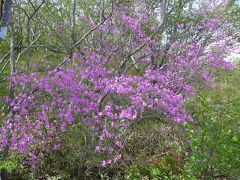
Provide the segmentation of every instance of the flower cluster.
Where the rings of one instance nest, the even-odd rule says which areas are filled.
[[[12,100],[6,98],[6,103],[13,107],[11,116],[5,116],[6,120],[0,128],[0,149],[9,146],[11,150],[17,151],[25,156],[26,162],[34,166],[43,159],[45,154],[60,148],[60,141],[59,134],[63,133],[75,123],[79,122],[88,125],[98,139],[95,151],[99,154],[104,154],[108,158],[102,161],[102,167],[117,162],[121,159],[120,149],[124,148],[123,132],[133,123],[140,119],[146,111],[151,110],[176,122],[181,123],[187,120],[194,121],[184,108],[184,104],[187,99],[194,95],[196,85],[209,85],[214,87],[213,76],[213,70],[218,68],[233,69],[233,65],[223,60],[227,52],[222,49],[229,48],[228,43],[234,41],[234,37],[225,35],[219,43],[219,32],[221,32],[221,25],[227,21],[225,17],[212,16],[212,18],[204,18],[200,21],[198,26],[184,25],[176,23],[177,32],[183,35],[173,40],[160,41],[149,33],[154,25],[150,26],[150,12],[146,13],[140,10],[124,7],[116,10],[111,18],[95,32],[96,43],[83,47],[81,55],[74,52],[74,64],[72,68],[55,69],[44,75],[39,73],[25,74],[20,74],[11,78],[11,82],[15,85],[16,97]],[[203,29],[208,32],[207,41],[193,39],[191,34],[197,29]],[[96,26],[94,22],[84,19],[90,26]],[[200,12],[196,11],[195,16],[203,16]],[[221,4],[215,8],[225,8],[225,5]],[[182,36],[190,39],[181,39]],[[215,12],[211,8],[211,13]]]

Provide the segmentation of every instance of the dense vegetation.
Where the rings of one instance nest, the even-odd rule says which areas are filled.
[[[29,179],[48,177],[54,179],[62,178],[65,179],[70,179],[77,176],[87,179],[99,177],[106,179],[118,178],[123,179],[196,179],[202,178],[207,179],[219,178],[238,179],[240,175],[240,149],[240,128],[239,115],[240,101],[239,97],[240,85],[240,70],[238,66],[235,70],[227,73],[219,72],[217,82],[218,86],[214,89],[201,90],[187,105],[188,112],[194,116],[194,123],[186,123],[179,125],[166,119],[149,117],[136,124],[127,135],[125,148],[122,152],[123,158],[120,164],[111,166],[106,168],[96,166],[97,158],[93,156],[95,152],[88,148],[88,144],[92,137],[90,132],[84,127],[75,126],[68,132],[62,136],[63,140],[61,148],[54,152],[48,155],[38,168],[30,172],[28,168],[21,165],[21,157],[15,154],[10,157],[8,161],[0,163],[1,167],[9,169],[12,173],[13,179],[21,176],[24,179]],[[82,171],[78,172],[80,166]]]
[[[0,142],[2,178],[8,174],[10,179],[215,179],[219,178],[234,179],[240,178],[240,114],[239,79],[240,73],[239,58],[233,62],[226,59],[239,52],[239,26],[240,10],[238,1],[208,0],[156,0],[150,1],[98,0],[89,0],[25,1],[19,0],[13,2],[13,6],[8,9],[12,17],[5,18],[7,6],[4,7],[1,29],[1,35],[8,19],[8,36],[4,41],[0,41]]]

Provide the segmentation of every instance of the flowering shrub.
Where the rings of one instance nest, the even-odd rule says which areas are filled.
[[[65,132],[72,124],[79,122],[89,126],[98,139],[98,143],[96,147],[96,153],[103,154],[102,167],[117,162],[122,158],[119,149],[124,148],[124,132],[129,128],[131,124],[141,119],[147,110],[152,110],[176,122],[194,121],[184,108],[184,102],[194,94],[198,85],[216,87],[213,81],[214,69],[224,68],[229,70],[233,68],[232,64],[224,61],[224,57],[229,53],[236,38],[234,29],[231,33],[222,34],[223,29],[231,25],[231,21],[228,17],[227,5],[226,1],[217,3],[209,3],[214,7],[207,10],[201,8],[206,4],[201,4],[196,10],[188,15],[200,20],[188,22],[174,22],[175,35],[168,39],[169,30],[165,19],[169,10],[162,5],[166,12],[162,12],[161,20],[157,20],[161,26],[156,28],[152,21],[156,12],[145,12],[147,3],[139,2],[138,8],[131,7],[127,4],[120,8],[118,3],[113,6],[113,14],[94,33],[92,43],[81,48],[81,53],[73,53],[73,67],[57,68],[44,75],[39,73],[21,74],[10,77],[16,93],[15,99],[6,98],[6,103],[13,107],[8,115],[2,115],[6,118],[0,129],[0,149],[9,146],[11,150],[17,151],[25,156],[25,161],[34,167],[43,159],[45,154],[60,148],[59,134]],[[93,28],[97,26],[92,20],[86,21]],[[195,31],[200,31],[200,37]],[[158,34],[164,36],[159,39]],[[222,16],[218,16],[220,11]]]

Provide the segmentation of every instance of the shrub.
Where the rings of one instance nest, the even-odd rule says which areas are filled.
[[[197,95],[195,99],[190,103],[189,108],[195,121],[193,124],[185,124],[187,136],[190,142],[191,151],[188,158],[188,162],[193,170],[194,174],[198,177],[209,178],[222,177],[236,179],[234,178],[240,177],[240,135],[240,100],[239,93],[240,95],[239,67],[232,73],[223,73],[219,78],[219,86],[214,90],[203,91]]]

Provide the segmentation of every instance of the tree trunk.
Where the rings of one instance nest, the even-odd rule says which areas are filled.
[[[0,32],[0,41],[3,40],[5,40],[7,32],[7,28],[9,19],[11,15],[12,5],[13,4],[12,0],[5,0],[3,7],[3,10],[1,18],[2,22],[1,21]],[[0,2],[3,3],[3,1]],[[2,4],[1,5],[2,7]]]
[[[10,36],[11,40],[10,41],[10,60],[11,72],[11,76],[15,76],[17,72],[16,67],[15,46],[16,48],[15,33],[13,15],[14,14],[12,11],[12,15],[10,18],[9,24]],[[9,151],[10,141],[11,135],[11,131],[9,128],[7,131],[7,144],[3,151],[3,161],[6,161],[8,157]],[[1,172],[1,180],[7,180],[8,178],[8,173],[7,169],[2,169]],[[12,83],[10,81],[10,88],[9,95],[9,99],[12,100],[14,99],[14,88]],[[8,121],[12,121],[14,115],[15,114],[11,113],[10,114],[6,120]],[[8,108],[10,112],[13,107],[10,104]]]
[[[71,25],[71,33],[72,43],[75,44],[77,42],[76,37],[76,0],[72,0],[72,10]]]

